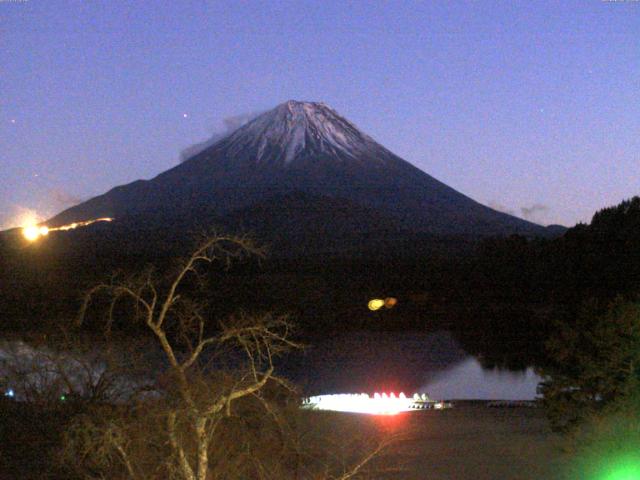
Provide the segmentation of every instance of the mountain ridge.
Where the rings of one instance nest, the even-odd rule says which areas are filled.
[[[58,214],[48,222],[52,226],[104,216],[120,217],[147,211],[165,211],[174,215],[203,208],[212,209],[219,217],[258,204],[268,198],[297,191],[349,201],[394,217],[402,228],[437,234],[467,234],[496,235],[516,233],[530,235],[547,235],[546,230],[539,225],[490,209],[439,181],[386,149],[324,103],[300,102],[290,100],[260,115],[201,152],[149,180],[140,180],[118,187]]]

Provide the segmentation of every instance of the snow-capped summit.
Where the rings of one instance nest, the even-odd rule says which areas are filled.
[[[526,221],[491,209],[474,201],[420,170],[383,147],[327,105],[314,102],[288,101],[264,113],[175,167],[148,181],[141,180],[119,187],[65,211],[50,220],[49,225],[53,226],[100,217],[164,216],[170,225],[172,218],[227,218],[242,212],[255,220],[263,217],[266,222],[275,217],[292,219],[287,227],[272,227],[281,231],[289,227],[306,228],[309,222],[319,222],[324,230],[326,222],[340,222],[342,230],[365,236],[372,226],[433,234],[545,234],[544,228]],[[367,226],[359,221],[367,217]]]
[[[256,161],[265,160],[266,152],[278,147],[284,154],[282,160],[286,163],[290,163],[306,149],[336,155],[345,155],[353,157],[365,150],[373,140],[363,134],[353,125],[323,103],[288,101],[255,119],[254,121],[232,134],[229,140],[231,149],[246,147],[241,143],[247,138],[252,138],[258,149]]]
[[[363,133],[354,125],[324,103],[318,102],[305,102],[290,100],[264,113],[231,134],[217,144],[219,148],[224,149],[232,156],[252,159],[255,163],[289,165],[296,161],[323,156],[332,156],[342,159],[361,160],[363,155],[383,148],[370,137]],[[371,160],[384,160],[372,156]]]

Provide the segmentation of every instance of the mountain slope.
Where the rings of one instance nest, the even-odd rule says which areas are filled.
[[[196,215],[200,211],[212,211],[220,217],[293,192],[344,200],[393,218],[400,228],[435,234],[460,234],[483,235],[519,233],[544,236],[545,228],[488,208],[463,195],[393,154],[323,103],[289,101],[263,114],[192,158],[148,181],[141,180],[115,188],[105,194],[64,211],[50,220],[52,226],[104,216],[119,218],[152,212],[170,217],[183,214]]]

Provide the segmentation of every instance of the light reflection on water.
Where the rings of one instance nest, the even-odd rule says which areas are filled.
[[[350,332],[340,336],[313,341],[302,353],[293,355],[279,366],[280,373],[290,378],[301,387],[306,395],[345,393],[403,392],[411,396],[414,392],[426,393],[433,399],[485,399],[528,400],[536,397],[536,386],[540,380],[530,368],[525,372],[513,372],[483,369],[478,361],[463,351],[449,332],[415,333]],[[35,351],[21,342],[0,342],[0,375],[3,361],[11,350],[32,362],[36,355],[52,356],[49,350]],[[156,364],[159,360],[147,358],[145,364],[149,366]],[[103,370],[98,359],[92,359],[95,364],[98,373]],[[65,362],[72,371],[75,363]],[[84,356],[84,364],[90,359]]]
[[[432,398],[445,399],[478,399],[489,400],[493,399],[512,400],[530,400],[536,398],[536,388],[541,379],[530,368],[523,372],[513,372],[497,370],[485,370],[475,358],[470,357],[438,374],[435,379],[427,383],[423,388]]]
[[[464,351],[449,332],[418,333],[351,332],[343,335],[314,342],[300,357],[288,362],[286,368],[294,381],[302,386],[309,395],[337,393],[410,392],[428,393],[434,399],[484,399],[529,400],[536,397],[536,388],[540,378],[530,369],[524,372],[514,372],[483,369],[479,362]]]

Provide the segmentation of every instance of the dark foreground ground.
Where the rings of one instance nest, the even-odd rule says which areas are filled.
[[[384,480],[484,480],[573,479],[564,472],[568,460],[562,456],[557,437],[550,432],[542,408],[489,408],[483,403],[468,403],[458,402],[453,409],[441,411],[419,411],[390,416],[375,416],[328,412],[305,412],[301,417],[302,423],[312,427],[320,440],[318,444],[327,443],[334,461],[341,463],[344,455],[345,465],[356,465],[361,458],[361,453],[353,454],[343,447],[352,441],[375,444],[378,437],[398,436],[397,442],[370,464],[369,478]],[[58,445],[64,419],[31,412],[16,403],[16,410],[6,411],[7,415],[0,415],[0,480],[17,479],[61,480],[70,478],[57,470],[51,461],[53,453]]]
[[[353,428],[361,427],[366,430],[372,427],[406,436],[390,449],[390,455],[377,466],[381,471],[390,466],[390,471],[374,476],[385,479],[463,480],[552,479],[568,478],[563,472],[567,461],[562,455],[558,445],[558,438],[549,431],[542,409],[536,408],[489,408],[482,404],[474,405],[458,403],[455,408],[444,411],[422,411],[387,417],[361,416],[352,423]],[[346,414],[335,414],[333,421],[342,423]]]

